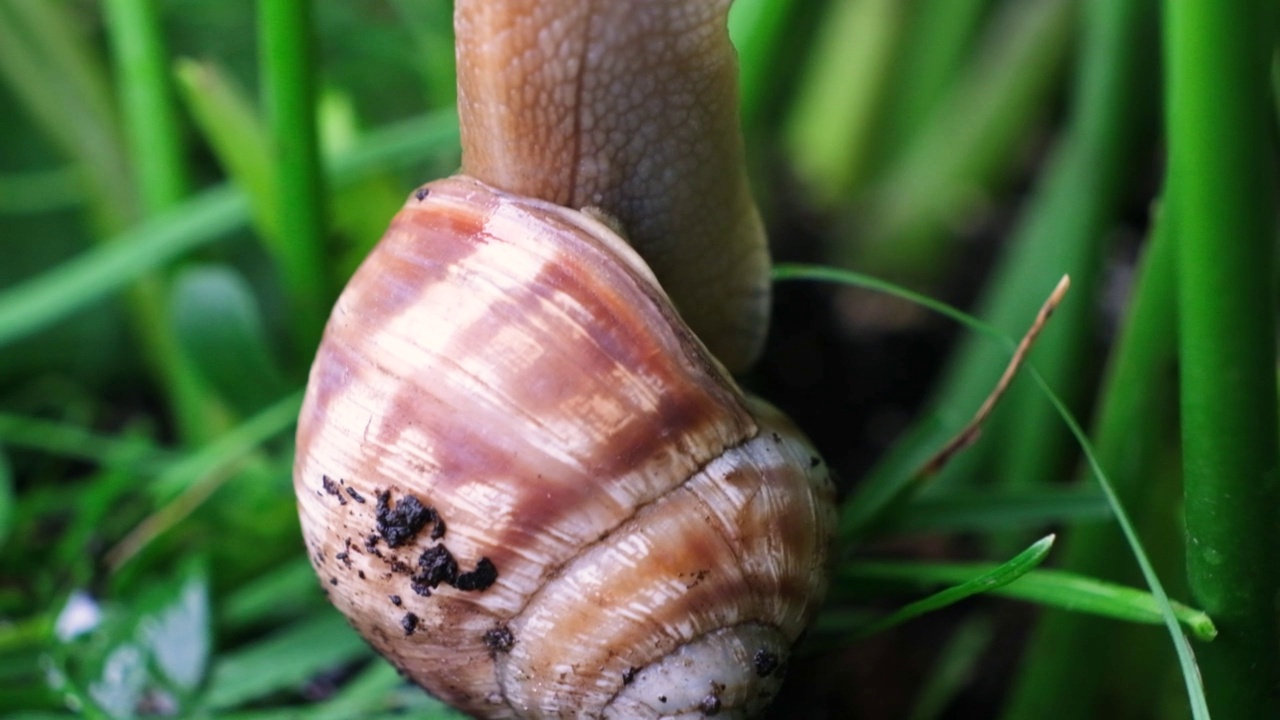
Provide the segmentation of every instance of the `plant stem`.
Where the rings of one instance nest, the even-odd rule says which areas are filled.
[[[283,241],[282,273],[284,284],[293,307],[293,326],[296,350],[307,357],[319,339],[329,301],[323,257],[325,233],[323,173],[319,156],[313,64],[315,56],[311,28],[311,3],[307,0],[259,0],[261,70],[265,102],[274,141],[279,224]]]
[[[1167,56],[1167,117],[1170,152],[1169,189],[1178,237],[1179,313],[1188,578],[1194,600],[1214,618],[1222,634],[1201,653],[1201,666],[1211,709],[1218,718],[1280,717],[1280,648],[1277,607],[1280,590],[1280,481],[1277,477],[1276,348],[1273,276],[1275,231],[1275,166],[1268,79],[1272,31],[1263,1],[1170,0],[1165,3]]]

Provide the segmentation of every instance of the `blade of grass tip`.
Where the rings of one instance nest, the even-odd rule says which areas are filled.
[[[1280,620],[1276,605],[1280,592],[1280,544],[1277,419],[1275,272],[1276,147],[1266,71],[1275,40],[1274,2],[1165,1],[1170,212],[1174,212],[1178,252],[1180,370],[1188,579],[1193,599],[1216,619],[1221,636],[1200,654],[1212,709],[1224,718],[1275,717],[1280,683]]]
[[[1166,592],[1147,556],[1146,552],[1112,484],[1101,466],[1085,433],[1068,409],[1034,368],[1029,368],[1029,374],[1045,394],[1077,440],[1094,475],[1105,494],[1150,590],[1156,601],[1175,647],[1190,701],[1193,717],[1197,720],[1208,720],[1210,716],[1204,692],[1204,685],[1190,644],[1178,625],[1178,621]]]
[[[280,203],[275,194],[279,191],[274,179],[271,162],[273,155],[268,135],[248,95],[213,64],[181,59],[175,63],[175,76],[187,108],[227,174],[246,194],[251,205],[254,223],[262,241],[273,258],[283,258],[285,242],[276,209]]]
[[[318,140],[314,65],[316,56],[311,15],[311,0],[259,0],[260,71],[271,130],[277,205],[274,209],[283,238],[280,270],[294,311],[290,324],[295,333],[296,350],[308,358],[319,339],[331,300],[323,256],[326,232],[323,177]]]
[[[1102,581],[1070,572],[1055,570],[1037,570],[1027,574],[1018,582],[992,590],[993,594],[1083,614],[1148,625],[1161,625],[1164,621],[1156,599],[1152,593],[1128,586]],[[838,576],[840,586],[865,587],[874,583],[903,582],[913,587],[962,582],[978,574],[992,571],[997,565],[990,563],[941,563],[881,562],[869,561],[856,563],[840,570]],[[1210,641],[1218,634],[1211,618],[1204,612],[1176,602],[1170,602],[1176,617],[1198,640]]]
[[[935,475],[943,469],[952,457],[976,441],[983,425],[999,401],[1006,393],[1018,371],[1026,361],[1027,355],[1052,315],[1056,311],[1070,286],[1070,278],[1064,275],[1040,309],[1031,326],[1016,347],[1010,360],[1001,376],[972,419],[916,473],[918,477],[927,478]]]
[[[221,487],[260,445],[292,427],[301,405],[302,395],[300,391],[275,403],[237,427],[175,464],[154,482],[153,488],[165,504],[145,519],[105,555],[105,563],[114,573],[150,543],[195,511]]]
[[[853,633],[853,640],[863,639],[920,616],[943,608],[975,595],[990,591],[1013,582],[1037,567],[1047,556],[1053,545],[1054,535],[1049,535],[1039,540],[1010,560],[957,585],[905,606],[885,617]]]
[[[1118,496],[1098,461],[1091,445],[1074,417],[1034,367],[1028,367],[1028,374],[1041,389],[1075,437],[1125,536],[1127,542],[1160,609],[1166,625],[1173,639],[1196,720],[1205,720],[1209,717],[1202,684],[1196,667],[1194,654],[1185,636],[1181,633],[1167,595],[1147,556]],[[946,305],[884,282],[854,273],[827,268],[795,265],[781,265],[774,270],[775,280],[799,279],[831,281],[877,290],[913,301],[954,319],[973,329],[1002,340],[1012,349],[1013,341],[991,326]],[[896,478],[889,477],[887,482],[882,479],[873,491],[882,493]],[[854,498],[845,505],[855,506],[859,498]]]

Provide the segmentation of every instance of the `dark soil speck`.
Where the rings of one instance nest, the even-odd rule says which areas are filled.
[[[377,494],[376,521],[376,529],[391,548],[398,547],[412,540],[424,526],[435,519],[435,511],[425,506],[413,495],[405,495],[393,504],[390,500],[390,491],[383,490]]]
[[[412,587],[419,595],[430,596],[430,589],[436,588],[442,583],[454,584],[458,576],[458,565],[449,550],[442,545],[434,545],[423,552],[418,559],[419,572],[412,577]]]
[[[492,586],[498,576],[497,567],[486,557],[482,557],[479,561],[475,570],[459,575],[453,583],[457,589],[465,591],[482,591]]]
[[[404,615],[401,621],[401,627],[403,628],[405,636],[407,637],[413,634],[417,627],[419,622],[419,618],[416,614],[409,612]]]
[[[345,505],[346,501],[342,494],[338,485],[333,479],[326,475],[322,475],[322,485],[324,492],[337,498],[340,504]]]
[[[509,628],[505,626],[503,626],[489,630],[483,635],[483,641],[488,649],[493,653],[506,653],[510,651],[515,643],[515,639]]]

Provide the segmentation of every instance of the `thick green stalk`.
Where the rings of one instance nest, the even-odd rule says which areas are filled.
[[[1167,117],[1170,153],[1169,186],[1178,239],[1179,315],[1188,577],[1194,601],[1213,617],[1221,632],[1217,640],[1199,653],[1211,711],[1220,719],[1280,717],[1280,620],[1276,611],[1280,590],[1280,479],[1277,475],[1276,357],[1274,271],[1276,188],[1268,78],[1272,35],[1262,0],[1171,0],[1167,1]]]
[[[316,113],[313,35],[309,0],[259,0],[261,47],[260,53],[264,96],[274,140],[279,204],[277,209],[284,250],[282,273],[285,288],[292,303],[294,336],[298,352],[307,357],[318,341],[330,300],[323,257],[325,231],[323,174],[319,155]]]

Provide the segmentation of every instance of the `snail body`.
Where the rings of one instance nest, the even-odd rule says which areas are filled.
[[[462,710],[483,717],[746,717],[766,705],[778,688],[791,645],[814,613],[825,588],[829,536],[834,526],[833,491],[825,465],[803,435],[767,403],[746,397],[683,321],[643,260],[609,226],[587,213],[501,192],[464,175],[428,184],[414,192],[336,304],[314,364],[299,422],[294,478],[308,553],[332,600],[364,637],[413,681]]]

